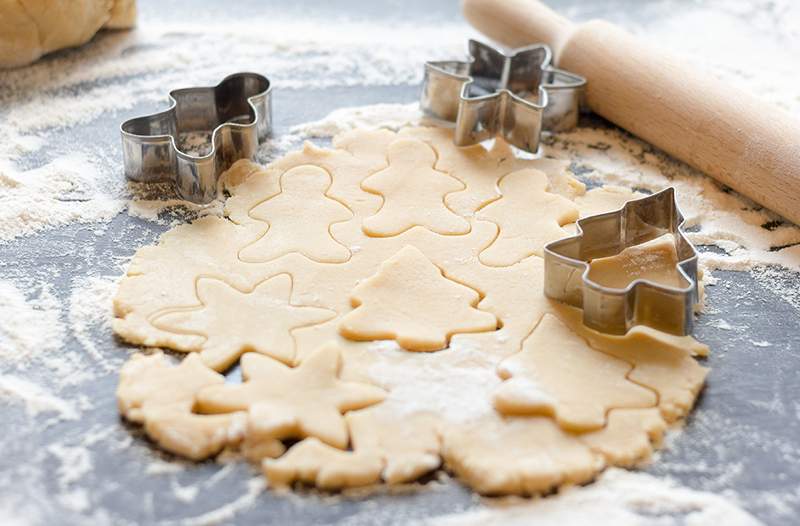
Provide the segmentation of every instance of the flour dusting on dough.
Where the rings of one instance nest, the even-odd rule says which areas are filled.
[[[388,409],[402,416],[421,412],[430,412],[444,417],[455,422],[469,421],[492,412],[491,393],[500,383],[500,379],[494,372],[492,364],[487,364],[488,357],[470,342],[457,343],[455,339],[448,349],[432,353],[417,353],[410,355],[393,341],[375,342],[368,346],[378,360],[369,367],[368,374],[374,382],[390,392],[383,404]]]

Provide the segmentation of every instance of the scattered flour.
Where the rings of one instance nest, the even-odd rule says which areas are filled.
[[[723,524],[727,526],[757,526],[762,523],[739,507],[733,500],[714,493],[698,491],[683,487],[664,479],[643,473],[613,468],[605,471],[599,480],[589,486],[572,488],[562,491],[558,498],[547,498],[534,500],[510,499],[487,501],[477,509],[457,514],[447,515],[419,522],[417,526],[526,526],[532,523],[565,526],[579,526],[590,524],[597,526],[703,526],[711,524]]]
[[[119,172],[119,159],[94,146],[77,143],[65,152],[48,150],[58,132],[71,131],[110,113],[114,122],[136,107],[164,101],[166,88],[215,83],[232,70],[266,70],[277,89],[414,84],[421,80],[423,60],[459,57],[470,30],[459,23],[387,27],[370,21],[338,21],[334,24],[295,20],[255,19],[241,25],[206,24],[200,32],[196,24],[144,21],[138,31],[101,34],[90,46],[51,57],[28,68],[3,73],[0,95],[0,243],[72,223],[107,222],[127,207],[129,215],[160,223],[163,210],[180,206],[197,215],[222,213],[219,201],[201,209],[177,200],[155,201],[151,189],[126,184]],[[800,290],[779,267],[800,270],[800,230],[623,132],[600,128],[584,128],[548,139],[545,155],[569,159],[591,180],[651,190],[675,184],[695,242],[720,249],[701,256],[706,267],[750,271],[762,285],[777,290],[800,311]],[[29,417],[47,416],[76,421],[91,404],[87,399],[61,399],[61,388],[95,378],[84,360],[88,356],[95,366],[104,351],[92,334],[106,330],[116,279],[90,275],[75,280],[62,304],[46,283],[29,289],[0,278],[0,402],[21,403]],[[800,116],[796,67],[799,4],[790,0],[723,0],[676,11],[671,2],[654,2],[658,23],[632,29],[697,59],[709,57],[703,67]],[[567,490],[557,499],[494,502],[467,513],[438,518],[425,524],[529,524],[534,516],[541,523],[614,525],[719,524],[742,526],[758,523],[736,505],[734,496],[687,489],[647,474],[610,469],[592,486]],[[427,408],[445,408],[453,420],[469,420],[489,410],[489,394],[500,381],[495,374],[476,374],[469,361],[486,358],[466,347],[424,355],[424,366],[397,364],[401,353],[391,345],[374,345],[387,358],[369,371],[376,381],[392,390],[387,402],[405,414]],[[420,120],[416,103],[347,107],[273,137],[258,151],[263,163],[299,145],[305,138],[326,137],[358,127],[395,129]],[[55,473],[59,492],[51,497],[40,487],[50,512],[56,501],[65,509],[88,514],[95,503],[79,481],[93,470],[91,449],[100,439],[87,432],[85,442],[72,446],[56,440],[45,451],[59,463]],[[242,496],[221,508],[177,524],[198,525],[234,522],[237,513],[254,505],[265,485],[262,476],[248,480]],[[11,525],[41,523],[42,510],[0,494],[0,522]],[[756,499],[790,517],[800,498],[800,491],[775,497],[765,494]],[[43,366],[53,388],[5,371],[7,365],[23,369],[31,363]],[[186,469],[184,463],[150,460],[145,473],[172,476]],[[736,422],[711,422],[709,435],[720,444],[720,465],[732,462],[716,432],[736,428]],[[182,486],[172,480],[172,494],[180,504],[197,499],[201,486]],[[726,482],[714,466],[695,464],[686,468],[706,471],[722,488]],[[70,333],[82,347],[81,354],[62,348]],[[592,8],[579,4],[570,15],[586,18]],[[725,31],[710,39],[704,28],[711,25]],[[116,448],[126,450],[132,438],[126,432]],[[717,326],[722,330],[742,331],[721,319]],[[143,496],[143,508],[153,508],[152,494]],[[16,263],[0,260],[0,273]],[[750,341],[756,348],[772,345],[767,341]],[[706,417],[699,413],[692,425],[701,425]],[[761,38],[764,31],[775,33],[776,39]],[[0,473],[4,488],[13,480]],[[747,476],[734,469],[727,476]],[[219,480],[212,476],[202,490]],[[792,409],[800,417],[800,403]]]
[[[60,420],[78,420],[79,412],[73,404],[53,394],[40,385],[14,375],[2,374],[0,378],[0,401],[6,399],[11,402],[18,402],[23,404],[27,415],[32,418],[42,413],[54,413]]]
[[[58,443],[47,446],[47,452],[58,460],[59,465],[56,471],[57,480],[59,484],[64,487],[69,486],[80,480],[85,475],[89,473],[93,470],[93,466],[88,448],[77,446],[69,446]]]
[[[475,419],[494,410],[491,404],[491,393],[500,383],[500,379],[494,371],[494,364],[489,362],[490,358],[475,347],[453,343],[448,349],[433,353],[409,353],[400,349],[393,340],[372,343],[369,348],[379,360],[369,368],[368,373],[372,380],[390,393],[382,405],[401,415],[405,415],[428,410],[443,415],[456,423]]]
[[[0,280],[0,364],[24,363],[41,354],[54,354],[61,348],[66,334],[66,329],[61,318],[61,304],[51,291],[50,285],[45,284],[25,294],[10,282]]]
[[[72,223],[82,223],[108,221],[119,213],[125,206],[125,201],[102,190],[107,187],[108,175],[84,153],[69,153],[40,167],[22,171],[0,156],[0,241],[8,241],[17,237],[31,234],[46,228],[52,228]]]
[[[91,335],[91,330],[109,332],[113,315],[112,310],[112,304],[113,298],[116,293],[118,278],[91,276],[85,276],[76,279],[73,283],[70,295],[67,316],[71,332],[85,350],[96,362],[98,366],[102,366],[105,362],[103,355]]]
[[[406,104],[377,104],[368,106],[340,108],[332,112],[322,119],[295,126],[291,129],[291,133],[309,137],[332,137],[338,134],[358,128],[367,129],[384,129],[397,130],[405,126],[417,124],[423,117],[417,102]]]
[[[186,526],[208,526],[231,522],[239,511],[246,509],[252,506],[256,503],[258,496],[262,493],[266,486],[265,477],[257,476],[247,481],[246,488],[243,495],[231,502],[212,511],[202,515],[174,522],[164,522],[163,524]]]

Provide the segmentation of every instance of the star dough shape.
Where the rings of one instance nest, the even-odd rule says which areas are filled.
[[[362,189],[383,196],[384,204],[375,215],[365,218],[362,223],[364,232],[371,236],[385,237],[398,235],[416,226],[421,226],[440,234],[448,235],[465,234],[470,230],[469,222],[449,209],[444,202],[444,198],[448,193],[464,190],[464,185],[459,180],[446,173],[435,170],[433,166],[436,161],[436,155],[433,149],[425,143],[416,139],[399,139],[390,144],[387,153],[389,166],[365,179],[361,184]]]
[[[251,218],[269,223],[269,228],[263,236],[240,251],[239,258],[247,262],[266,262],[292,252],[300,253],[312,260],[330,263],[340,263],[349,260],[350,251],[334,239],[330,232],[331,224],[351,219],[354,215],[344,204],[330,197],[327,193],[332,183],[330,174],[318,166],[302,165],[286,171],[280,177],[281,192],[252,208],[249,214]]]
[[[480,254],[480,262],[492,266],[509,266],[531,255],[542,256],[543,246],[552,241],[565,237],[567,233],[561,226],[577,221],[579,211],[573,202],[559,195],[547,192],[549,182],[545,173],[535,169],[526,169],[513,172],[503,177],[498,184],[502,197],[479,210],[476,215],[478,219],[491,221],[499,225],[500,231],[495,241]]]
[[[204,362],[217,371],[227,370],[244,352],[253,351],[265,354],[287,363],[292,363],[295,355],[294,343],[291,330],[323,322],[335,316],[336,312],[316,307],[291,304],[292,278],[286,273],[273,276],[259,283],[250,292],[242,292],[219,279],[203,277],[197,280],[197,296],[201,305],[169,310],[158,315],[152,321],[153,325],[165,331],[200,335],[194,348],[189,350],[199,351]]]
[[[342,414],[347,411],[367,407],[383,400],[386,392],[376,386],[364,383],[343,381],[339,378],[340,360],[340,350],[334,345],[327,345],[316,350],[297,367],[292,368],[267,356],[256,353],[245,353],[241,359],[243,383],[238,385],[230,384],[211,386],[197,393],[197,406],[201,412],[213,414],[249,410],[247,437],[255,440],[314,437],[334,447],[345,448],[348,444],[348,431]]]
[[[444,349],[453,334],[496,330],[498,322],[493,314],[476,309],[480,297],[478,292],[464,285],[447,279],[437,267],[415,246],[407,246],[382,264],[377,274],[362,282],[353,290],[351,300],[355,309],[343,317],[339,325],[340,334],[354,340],[375,340],[394,339],[404,349],[414,351],[434,351]]]

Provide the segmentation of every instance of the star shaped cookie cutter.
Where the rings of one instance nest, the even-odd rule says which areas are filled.
[[[428,117],[455,125],[454,143],[459,146],[469,146],[500,135],[509,143],[521,149],[534,153],[538,152],[541,130],[562,131],[574,127],[577,123],[583,91],[586,81],[583,77],[550,66],[552,54],[548,46],[538,44],[512,50],[509,54],[476,40],[469,40],[468,48],[470,59],[466,61],[426,61],[420,105],[422,110]]]
[[[698,253],[681,228],[685,220],[678,207],[674,188],[671,187],[646,197],[629,201],[619,210],[583,218],[577,222],[577,235],[546,244],[544,250],[545,278],[545,296],[583,309],[583,323],[592,329],[611,334],[624,334],[635,325],[645,325],[674,335],[687,335],[692,331],[694,306],[698,301],[697,272]],[[624,288],[612,288],[601,285],[589,279],[589,263],[594,259],[618,254],[625,249],[651,240],[668,233],[673,235],[678,260],[677,270],[685,286],[677,287],[663,285],[644,279],[636,279]]]
[[[208,203],[216,197],[218,177],[237,160],[254,156],[259,143],[271,133],[271,83],[263,75],[247,72],[230,75],[213,87],[196,87],[174,90],[169,93],[170,106],[167,110],[123,122],[120,128],[122,137],[124,169],[125,176],[132,181],[145,182],[174,182],[178,195],[182,198],[197,203]],[[211,151],[196,154],[185,151],[180,141],[189,133],[210,133]]]

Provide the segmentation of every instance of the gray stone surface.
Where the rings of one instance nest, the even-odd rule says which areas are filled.
[[[800,510],[800,317],[797,307],[771,292],[751,273],[717,272],[721,284],[708,289],[708,312],[700,317],[695,335],[714,350],[706,364],[713,368],[696,410],[647,471],[672,477],[688,487],[723,493],[732,489],[744,507],[766,523],[776,525],[794,523]],[[114,367],[72,395],[89,397],[95,408],[76,421],[49,423],[41,416],[33,427],[21,407],[0,404],[0,472],[26,472],[25,464],[43,467],[44,476],[21,477],[19,484],[0,478],[0,503],[21,508],[23,499],[31,497],[45,524],[100,523],[104,518],[115,524],[167,523],[212,511],[239,498],[259,475],[245,464],[185,464],[185,469],[172,478],[145,472],[155,458],[171,459],[152,446],[137,429],[120,421],[115,404],[116,368],[126,358],[126,346],[106,331],[97,331],[91,336]],[[119,265],[139,247],[152,242],[167,228],[122,214],[98,233],[93,225],[73,225],[0,245],[0,278],[16,279],[23,275],[51,285],[60,299],[68,298],[72,279],[84,275],[118,275]],[[222,523],[297,524],[405,524],[411,519],[464,510],[477,503],[471,493],[452,480],[415,494],[335,499],[317,494],[282,496],[265,493],[234,516],[219,518]],[[376,88],[350,87],[275,92],[277,134],[294,124],[321,117],[336,107],[383,102],[415,101],[418,87],[405,85]],[[240,0],[235,3],[237,11],[258,10],[303,14],[308,8],[334,16],[344,10],[365,18],[399,17],[444,20],[459,17],[456,3],[414,0],[385,2],[301,0],[296,2]],[[92,493],[92,505],[87,514],[72,513],[59,499],[59,462],[44,452],[50,443],[85,444],[92,433],[107,433],[90,446],[93,468],[82,477],[78,488]],[[57,135],[54,143],[66,149],[74,140],[98,140],[113,158],[119,158],[117,127],[121,120],[157,108],[158,104],[147,104],[101,117]],[[595,14],[617,18],[654,15],[666,2],[598,1]],[[181,12],[188,4],[196,6],[202,2],[173,0],[141,3],[144,14]],[[175,486],[198,485],[198,494],[191,506],[175,498]],[[786,284],[800,286],[797,274],[775,271]],[[206,17],[224,9],[221,3],[205,0]],[[80,343],[71,337],[66,348],[81,351]],[[719,320],[744,330],[727,330]],[[551,2],[569,8],[579,2]],[[766,348],[752,344],[761,340],[772,344]],[[782,495],[778,504],[770,495]]]

